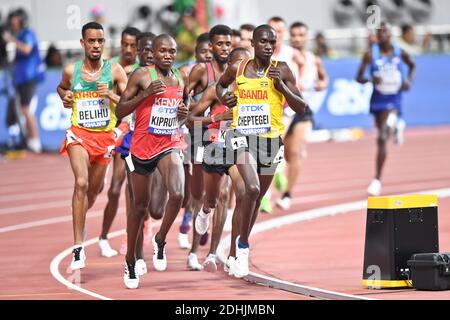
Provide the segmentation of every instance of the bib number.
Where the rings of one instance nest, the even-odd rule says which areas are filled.
[[[254,135],[265,134],[271,130],[270,108],[269,104],[262,104],[258,105],[239,105],[238,110],[237,124],[236,128],[239,133],[246,135]]]
[[[108,126],[110,119],[110,106],[109,99],[97,98],[93,98],[91,99],[85,99],[77,101],[77,110],[78,126],[91,129],[102,128]]]
[[[248,147],[247,138],[245,137],[238,137],[236,138],[232,138],[231,141],[232,148],[233,150],[237,150],[242,148],[246,148]]]

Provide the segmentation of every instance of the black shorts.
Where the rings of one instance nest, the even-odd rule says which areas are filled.
[[[312,111],[308,106],[305,110],[305,113],[302,115],[295,114],[291,123],[288,129],[287,134],[288,135],[292,133],[294,129],[295,126],[299,123],[304,122],[308,122],[310,121],[314,123],[313,115]]]
[[[34,95],[35,95],[37,86],[36,82],[32,81],[23,84],[17,85],[17,91],[20,98],[20,102],[21,106],[29,106]]]
[[[191,153],[188,158],[191,160],[192,164],[197,164],[197,165],[202,163],[201,159],[201,155],[199,155],[199,152],[203,152],[203,149],[206,142],[210,140],[207,138],[208,131],[207,127],[201,127],[201,131],[199,128],[193,129],[189,129],[189,135],[186,135],[185,138],[188,145],[187,151]]]
[[[226,149],[219,146],[218,144],[209,142],[205,147],[204,151],[203,160],[202,164],[203,170],[209,173],[216,173],[222,176],[225,174],[229,175],[229,169],[235,164],[231,163],[227,163],[226,153]]]
[[[228,164],[237,164],[238,155],[244,152],[249,152],[257,163],[258,174],[263,175],[274,175],[278,164],[284,159],[284,145],[281,137],[272,138],[268,138],[252,135],[247,136],[241,134],[234,130],[229,130],[226,135],[226,155]]]
[[[173,153],[177,153],[181,152],[177,149],[170,149],[168,150],[163,152],[157,155],[151,159],[145,160],[140,159],[136,157],[133,155],[131,155],[132,162],[134,167],[134,170],[130,170],[130,169],[127,164],[127,170],[130,172],[134,172],[140,175],[148,177],[149,175],[155,171],[160,160],[167,156],[168,156]]]

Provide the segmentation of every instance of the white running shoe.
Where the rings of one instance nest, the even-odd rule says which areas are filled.
[[[187,265],[188,269],[192,271],[199,271],[203,270],[203,266],[199,263],[197,255],[193,253],[190,253],[188,256]]]
[[[163,244],[158,244],[155,239],[156,235],[154,235],[152,239],[153,246],[154,250],[153,259],[153,263],[155,270],[160,271],[165,271],[167,268],[167,261],[165,249],[166,242],[162,243]]]
[[[32,138],[28,140],[27,145],[31,152],[32,151],[34,153],[41,153],[42,151],[42,146],[39,138]]]
[[[178,244],[180,249],[190,249],[191,247],[191,245],[189,241],[189,236],[188,234],[184,234],[180,232],[178,235]]]
[[[291,205],[291,198],[287,197],[284,197],[277,200],[276,205],[282,209],[282,210],[286,211],[290,209]]]
[[[99,239],[99,242],[98,242],[101,252],[101,256],[109,258],[116,256],[118,253],[116,250],[112,249],[107,239]]]
[[[367,191],[369,195],[374,196],[380,196],[381,192],[382,184],[381,186],[381,181],[377,179],[374,179],[369,186]]]
[[[136,272],[138,276],[142,276],[146,274],[148,271],[147,272],[147,267],[146,263],[144,259],[138,259],[136,262]]]
[[[135,263],[125,263],[125,268],[123,278],[125,286],[129,289],[137,289],[139,285],[139,276],[136,269],[137,263],[138,262],[133,262]]]
[[[195,227],[196,231],[199,235],[203,235],[208,231],[209,225],[209,218],[213,212],[213,211],[207,214],[202,210],[201,210],[197,216],[195,220]]]
[[[85,253],[84,246],[80,245],[77,245],[73,247],[73,252],[72,250],[73,256],[71,264],[71,270],[77,270],[81,269],[85,267],[85,263],[86,257]]]
[[[242,278],[248,275],[249,273],[249,268],[248,264],[249,256],[249,248],[241,249],[238,245],[240,237],[240,235],[236,240],[236,258],[233,264],[232,268],[232,272],[236,278]]]
[[[217,272],[217,270],[216,255],[212,254],[209,254],[203,265],[204,270],[208,272],[213,273]]]
[[[232,269],[234,265],[235,257],[232,257],[230,255],[224,265],[224,272],[226,272],[229,276],[233,275]]]
[[[399,119],[397,122],[395,140],[395,142],[397,146],[400,146],[404,144],[404,131],[406,127],[406,123],[403,119]]]

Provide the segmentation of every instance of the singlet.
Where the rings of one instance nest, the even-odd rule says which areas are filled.
[[[211,142],[218,144],[221,148],[225,148],[225,137],[227,130],[231,130],[232,120],[223,120],[223,121],[212,123],[208,126],[209,138]],[[216,115],[224,113],[230,109],[228,107],[222,104],[218,104],[210,113],[210,115]]]
[[[81,69],[83,62],[82,60],[76,63],[73,76],[71,89],[73,93],[73,104],[71,118],[71,122],[73,126],[85,129],[89,131],[102,132],[107,132],[113,130],[116,124],[117,120],[115,113],[116,105],[106,98],[100,98],[97,89],[96,81],[92,82],[83,81]],[[109,91],[113,89],[113,81],[111,68],[111,64],[109,60],[104,59],[103,71],[100,77],[97,81],[108,84]]]
[[[318,80],[318,70],[316,62],[316,57],[311,51],[305,51],[305,63],[302,69],[298,71],[298,75],[297,82],[298,85],[302,84],[305,89],[301,92],[304,98],[308,101],[311,95],[315,94],[315,87]]]
[[[207,84],[205,88],[203,90],[196,94],[192,96],[192,98],[195,102],[199,102],[207,88],[214,84],[216,81],[214,70],[211,62],[205,62],[206,69],[207,75]],[[207,108],[203,114],[203,116],[207,116],[210,112],[210,108]],[[196,66],[194,65],[191,70]],[[186,129],[184,125],[183,127]]]
[[[401,89],[403,82],[403,64],[401,54],[402,53],[401,48],[397,45],[393,43],[393,55],[388,57],[382,56],[380,47],[377,43],[372,46],[372,61],[370,71],[372,77],[376,76],[381,78],[382,80],[380,84],[374,86],[374,96],[396,96],[401,93]]]
[[[164,93],[148,97],[136,109],[135,127],[131,144],[130,151],[134,156],[142,160],[151,159],[161,153],[171,149],[180,147],[181,136],[178,129],[179,125],[177,115],[178,107],[183,100],[183,96],[184,82],[177,68],[172,70],[178,79],[178,86],[167,87]],[[152,82],[159,79],[156,72],[155,66],[149,66],[148,69],[150,73]]]
[[[284,125],[282,119],[284,105],[286,101],[282,93],[275,89],[273,82],[267,75],[270,68],[269,65],[262,78],[249,78],[245,77],[245,70],[248,63],[252,59],[245,59],[240,63],[237,71],[236,80],[237,90],[236,95],[238,98],[237,106],[233,109],[233,117],[232,128],[244,135],[256,135],[267,138],[275,138],[284,134]],[[278,61],[272,60],[271,65],[276,66]]]
[[[136,69],[140,67],[140,62],[138,57],[136,57],[136,61],[135,62],[131,67],[130,72],[127,74],[128,78]],[[113,62],[115,62],[120,64],[120,56],[114,56],[116,57],[112,57],[111,60]]]

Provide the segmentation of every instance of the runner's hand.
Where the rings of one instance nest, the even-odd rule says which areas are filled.
[[[155,80],[157,81],[152,81],[148,88],[144,90],[143,95],[144,93],[144,97],[150,97],[148,96],[158,95],[164,93],[166,89],[166,85],[160,80]]]
[[[73,92],[69,90],[67,91],[66,91],[65,95],[62,100],[63,102],[64,108],[72,108],[73,106]]]
[[[375,76],[373,78],[373,83],[376,85],[378,85],[382,83],[382,81],[381,77]]]
[[[215,117],[216,121],[225,121],[232,120],[233,118],[233,110],[228,110],[227,112],[221,113],[216,115]]]
[[[281,70],[279,67],[271,66],[268,73],[268,77],[273,80],[273,82],[275,87],[278,91],[282,91],[282,81]]]
[[[402,87],[401,90],[404,91],[409,91],[411,87],[412,84],[410,80],[405,80],[403,84],[402,83]]]
[[[108,85],[107,83],[97,82],[96,81],[97,87],[97,91],[99,94],[101,98],[109,98],[109,94],[110,94],[109,90]]]
[[[235,107],[237,104],[237,98],[234,93],[230,92],[228,92],[220,98],[221,102],[228,107],[231,108]]]
[[[178,107],[177,112],[177,116],[180,121],[182,121],[186,119],[188,115],[188,109],[184,103],[182,101]]]

